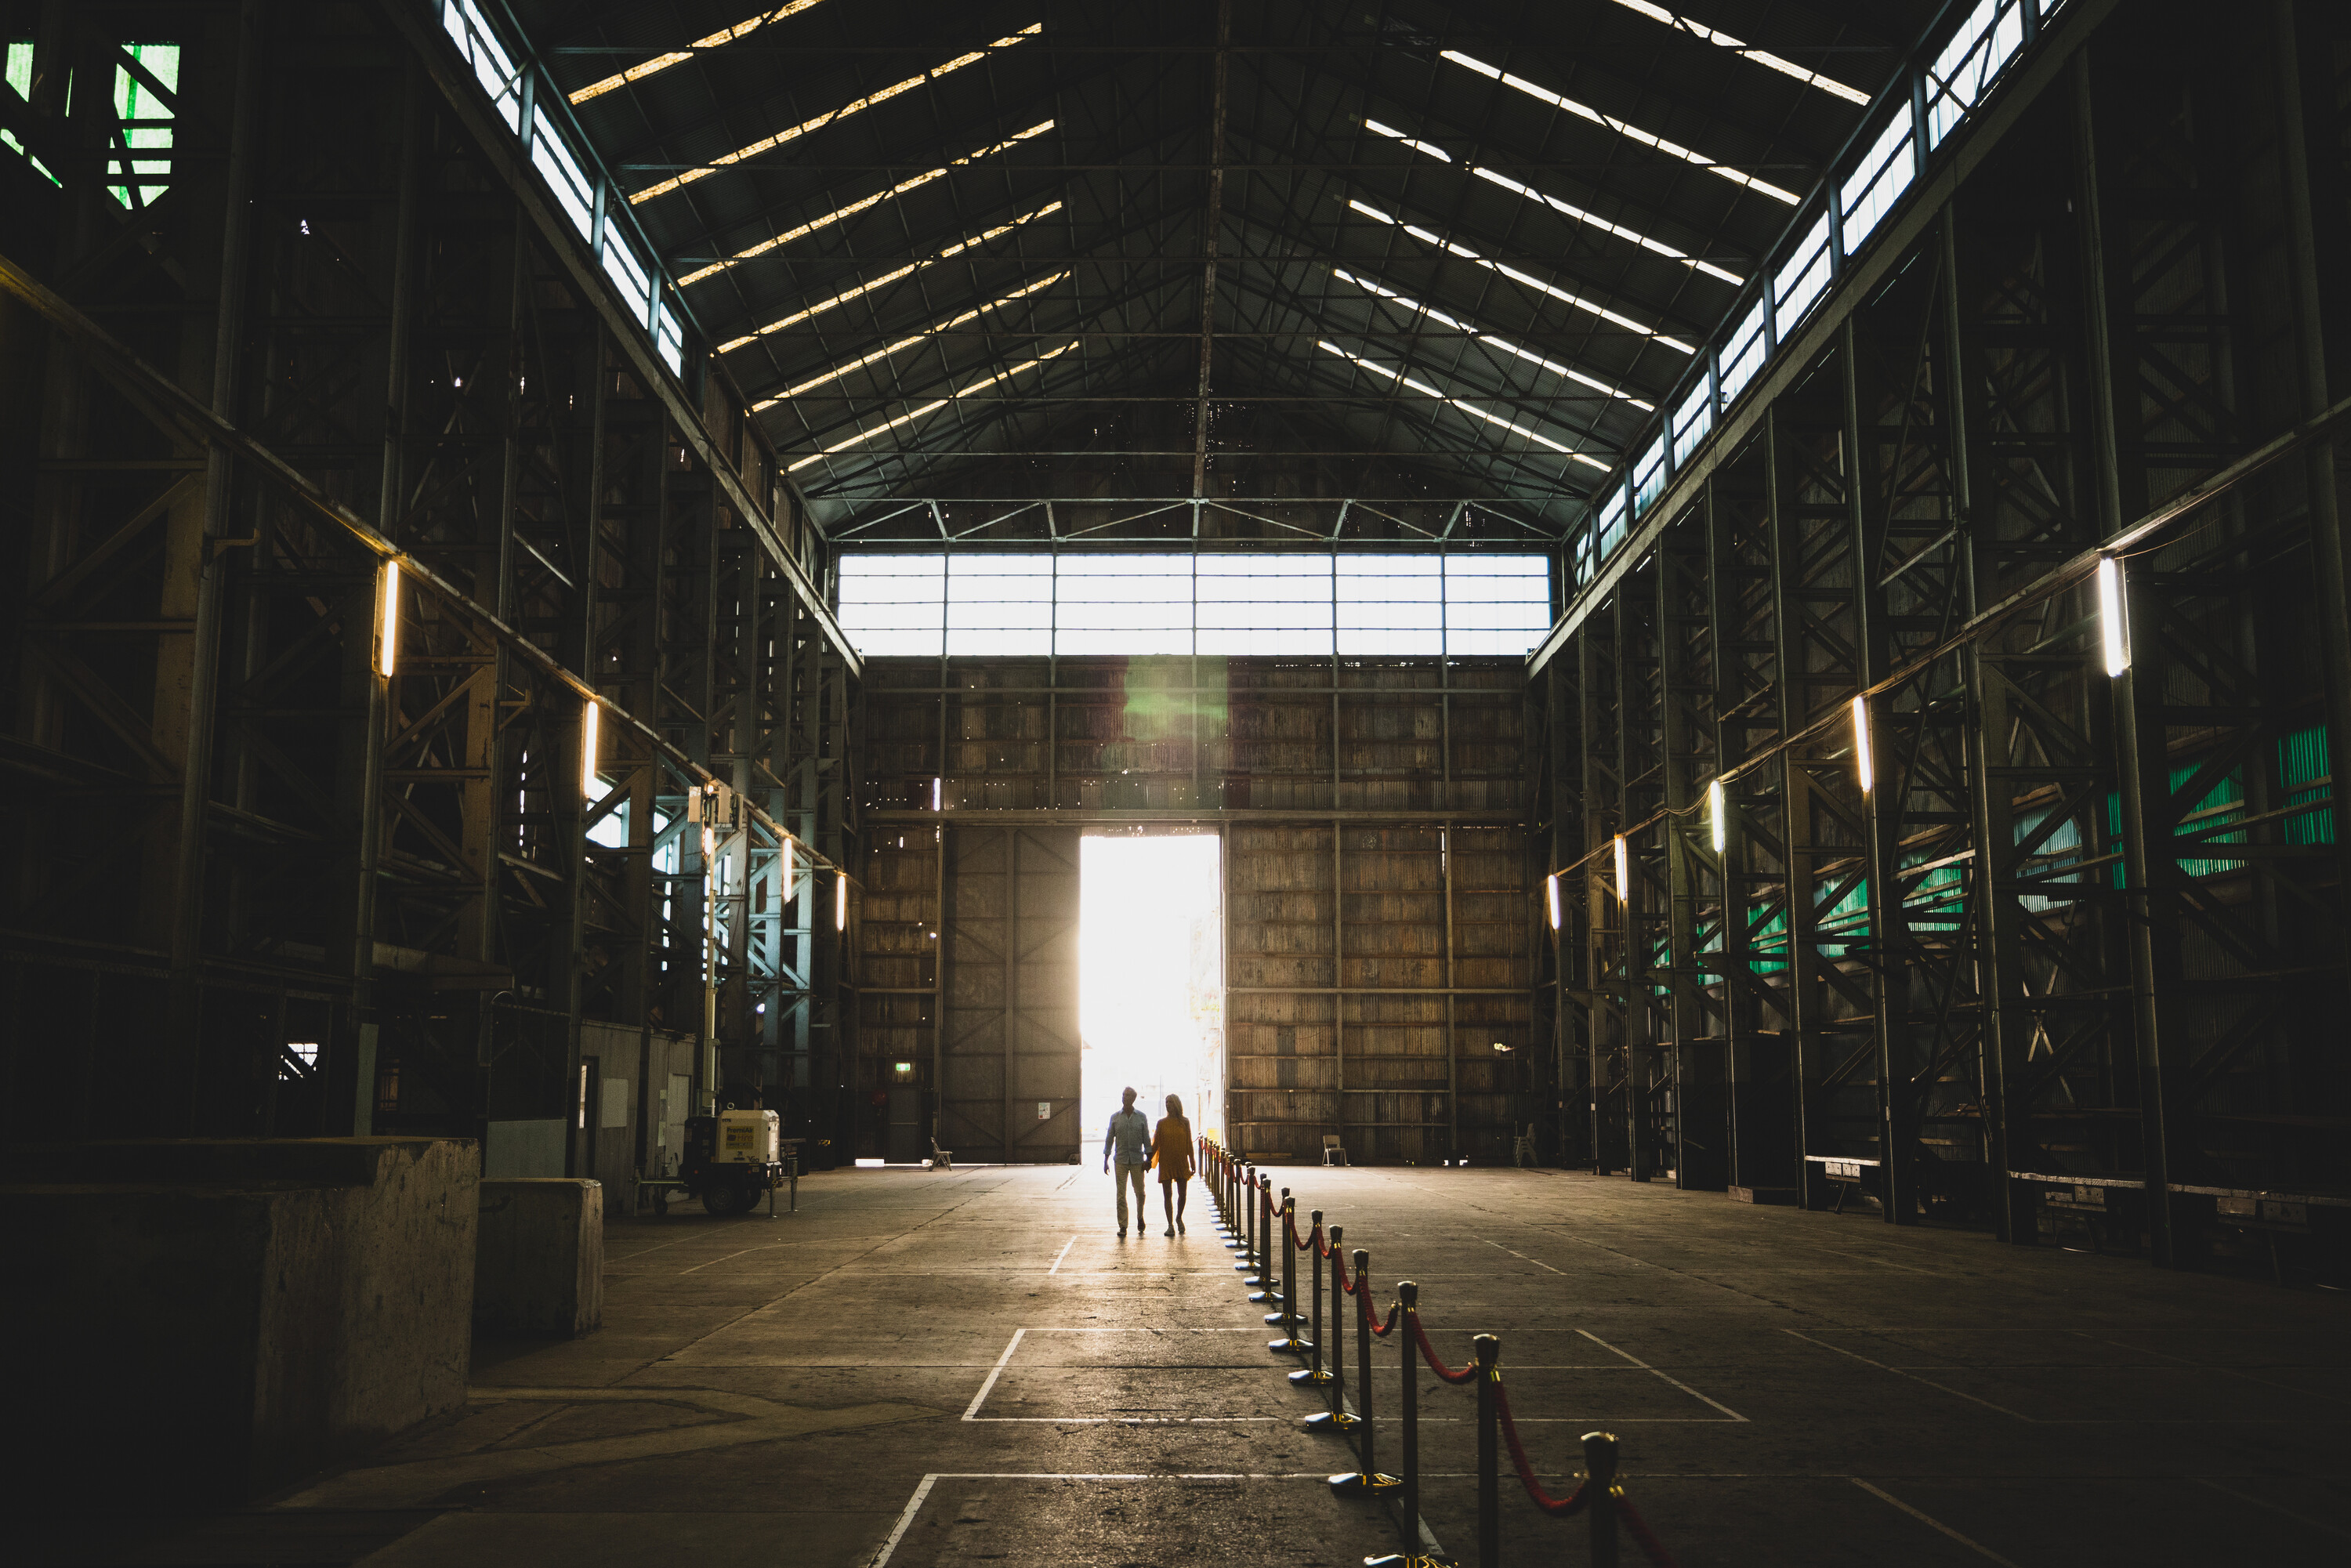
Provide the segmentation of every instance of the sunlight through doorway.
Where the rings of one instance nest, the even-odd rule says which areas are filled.
[[[1098,1166],[1104,1132],[1126,1086],[1138,1091],[1138,1106],[1156,1125],[1168,1093],[1179,1095],[1196,1133],[1221,1133],[1223,1118],[1223,998],[1220,839],[1214,834],[1086,836],[1081,844],[1080,977],[1082,1159]]]

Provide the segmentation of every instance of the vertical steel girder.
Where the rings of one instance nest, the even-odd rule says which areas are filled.
[[[2078,1234],[2175,1265],[2252,1246],[2231,1192],[2344,1190],[2339,1125],[2351,1088],[2317,1044],[2346,1008],[2344,807],[2337,798],[2351,664],[2331,439],[2257,471],[2124,555],[2126,667],[2113,675],[2090,554],[2268,439],[2327,410],[2327,255],[2351,238],[2330,218],[2346,186],[2334,111],[2309,107],[2311,26],[2336,47],[2340,19],[2283,0],[2219,57],[2189,55],[2166,27],[2105,28],[1942,204],[1908,258],[1853,300],[1812,361],[1777,384],[1758,426],[1570,629],[1539,699],[1583,753],[1580,780],[1554,769],[1551,821],[1586,824],[1553,858],[1581,878],[1583,985],[1562,985],[1559,1038],[1589,1042],[1594,1161],[1605,1170],[1637,1163],[1643,1125],[1620,1097],[1649,1038],[1673,1061],[1675,1165],[1690,1186],[1716,1142],[1722,1182],[1748,1197],[1792,1187],[1815,1206],[1858,1183],[1892,1223],[1929,1216],[1989,1225],[2017,1243]],[[1616,904],[1609,838],[1628,831],[1631,904]],[[1720,1051],[1720,1105],[1701,1104],[1699,1066]],[[1705,797],[1725,779],[1722,852]]]
[[[737,462],[741,426],[688,431],[611,334],[603,311],[406,51],[360,15],[243,0],[183,16],[177,140],[161,198],[125,209],[93,180],[70,180],[55,199],[58,255],[8,267],[111,332],[53,319],[25,614],[42,650],[19,696],[10,780],[25,823],[59,820],[56,790],[118,789],[141,814],[113,877],[136,888],[134,931],[87,902],[90,872],[30,834],[13,843],[10,927],[87,934],[139,975],[106,1032],[141,1042],[112,1065],[163,1091],[146,1113],[157,1131],[217,1134],[406,1130],[475,1134],[493,1119],[576,1118],[582,1019],[705,1033],[700,841],[684,823],[692,764],[719,763],[768,816],[839,859],[852,673],[771,547],[738,548],[753,536],[704,456]],[[758,1048],[794,1039],[789,1071],[770,1048],[726,1081],[750,1094],[806,1082],[811,1012],[831,1028],[836,950],[786,925],[778,840],[765,824],[733,833],[717,1040]],[[101,11],[68,28],[76,69],[107,80],[116,41]],[[140,379],[154,365],[234,436],[205,435]],[[414,569],[389,607],[398,661],[380,672],[387,543]],[[615,720],[586,758],[582,683],[653,732]],[[109,95],[80,94],[83,140],[103,142]],[[781,547],[806,555],[814,542],[796,523]],[[723,1087],[707,1053],[704,1103]]]

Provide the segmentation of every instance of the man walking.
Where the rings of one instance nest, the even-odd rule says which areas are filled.
[[[1122,1091],[1123,1108],[1111,1118],[1103,1147],[1105,1173],[1110,1173],[1114,1158],[1116,1166],[1115,1185],[1119,1239],[1126,1237],[1128,1223],[1128,1188],[1132,1185],[1137,1225],[1141,1223],[1151,1134],[1149,1120],[1134,1109],[1137,1092],[1131,1087]]]

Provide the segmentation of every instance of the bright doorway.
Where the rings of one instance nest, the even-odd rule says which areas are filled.
[[[1088,835],[1081,842],[1080,1022],[1082,1043],[1081,1160],[1098,1166],[1102,1139],[1125,1087],[1138,1091],[1138,1107],[1156,1124],[1169,1092],[1178,1095],[1196,1134],[1220,1130],[1224,1120],[1221,840],[1214,834]]]

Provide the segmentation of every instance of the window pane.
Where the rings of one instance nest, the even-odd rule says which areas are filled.
[[[559,136],[552,133],[542,120],[536,127],[531,150],[532,162],[547,180],[560,207],[570,216],[583,237],[592,237],[592,187],[574,155]]]
[[[444,0],[444,26],[475,72],[478,81],[511,131],[520,131],[520,101],[517,75],[504,47],[474,0]]]
[[[1776,272],[1773,282],[1775,299],[1774,329],[1777,340],[1784,344],[1793,328],[1827,288],[1831,266],[1827,214],[1823,213],[1798,242],[1791,259]]]
[[[1058,623],[1054,651],[1063,654],[1184,654],[1192,652],[1192,563],[1189,555],[1121,555],[1061,558],[1057,575]]]
[[[839,572],[839,617],[851,643],[862,653],[876,656],[912,655],[936,656],[941,652],[944,619],[945,559],[941,556],[886,556],[852,555],[841,559]]]
[[[1332,653],[1332,556],[1318,554],[1202,555],[1197,561],[1197,650],[1205,654],[1329,655]]]
[[[1439,557],[1426,555],[1342,555],[1336,559],[1337,651],[1342,655],[1377,656],[1431,655],[1442,653],[1443,581]]]
[[[1449,557],[1445,563],[1446,611],[1446,653],[1457,656],[1523,655],[1542,639],[1552,622],[1549,558],[1541,556]]]
[[[1761,299],[1733,333],[1729,346],[1723,350],[1719,369],[1721,402],[1726,410],[1763,365],[1768,350],[1765,329],[1768,302]]]
[[[1847,179],[1841,190],[1843,246],[1847,255],[1853,254],[1868,237],[1915,177],[1916,166],[1911,138],[1910,109],[1899,105],[1870,145],[1855,173]]]
[[[646,270],[639,261],[616,225],[608,216],[604,228],[603,267],[632,308],[635,319],[642,324],[649,320],[652,302],[651,285]]]
[[[949,655],[1042,655],[1051,652],[1055,563],[1050,554],[956,555],[949,564],[946,646]]]

